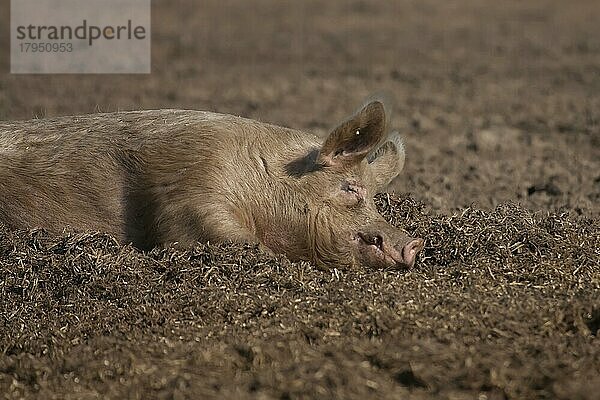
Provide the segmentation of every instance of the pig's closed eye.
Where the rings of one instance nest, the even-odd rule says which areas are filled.
[[[343,182],[342,186],[342,190],[345,195],[347,201],[352,204],[356,204],[364,201],[364,197],[366,196],[366,189],[359,185],[347,182]]]
[[[348,182],[343,182],[342,185],[342,190],[344,190],[346,192],[352,193],[359,194],[359,187],[355,185]]]

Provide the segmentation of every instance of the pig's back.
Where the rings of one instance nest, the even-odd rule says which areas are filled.
[[[270,155],[274,149],[291,147],[294,152],[305,145],[303,133],[234,116],[200,111],[176,110],[153,110],[86,115],[0,123],[0,221],[15,227],[42,227],[56,232],[66,227],[81,230],[93,229],[111,233],[146,248],[186,232],[160,232],[158,225],[172,226],[189,224],[193,216],[188,211],[198,205],[214,215],[216,210],[209,210],[214,203],[228,196],[236,174],[243,179],[244,173],[254,174],[252,164],[260,154]],[[196,223],[203,223],[201,212]]]
[[[190,145],[201,146],[217,141],[216,145],[234,142],[242,144],[257,144],[264,143],[271,147],[297,141],[304,136],[302,132],[236,116],[203,111],[165,109],[161,110],[132,111],[37,119],[21,121],[0,121],[0,162],[7,159],[14,160],[23,157],[51,158],[69,155],[79,157],[84,157],[90,154],[107,156],[124,151],[140,151],[154,146],[166,151],[168,147],[177,150]]]
[[[68,151],[81,151],[84,147],[89,151],[98,151],[105,152],[115,145],[132,149],[139,148],[143,145],[169,138],[170,133],[192,126],[202,126],[212,121],[227,120],[232,116],[201,111],[179,110],[148,110],[93,114],[77,116],[69,116],[18,121],[0,121],[0,154],[16,156],[18,151],[23,151],[32,146],[38,150],[50,149],[54,146],[60,146],[63,152]]]

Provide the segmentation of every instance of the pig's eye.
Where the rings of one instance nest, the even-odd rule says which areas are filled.
[[[345,196],[344,197],[349,204],[355,204],[359,203],[363,201],[366,195],[366,189],[360,185],[355,183],[349,182],[342,182],[342,190]]]

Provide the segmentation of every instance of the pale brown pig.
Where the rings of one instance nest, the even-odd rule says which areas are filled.
[[[397,133],[387,135],[386,116],[382,101],[372,101],[332,131],[324,142],[311,134],[238,117],[201,111],[169,110],[126,112],[0,123],[0,221],[17,228],[41,227],[55,232],[64,229],[104,231],[144,249],[170,244],[190,245],[198,241],[220,242],[228,240],[258,243],[276,253],[283,253],[293,260],[308,260],[322,266],[340,266],[411,267],[424,241],[411,238],[400,230],[387,224],[374,205],[373,195],[385,188],[404,166],[404,149]]]

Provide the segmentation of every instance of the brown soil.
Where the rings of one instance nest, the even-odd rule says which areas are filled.
[[[66,234],[58,238],[39,231],[10,231],[0,227],[0,392],[6,398],[445,398],[450,399],[501,398],[595,399],[600,388],[600,23],[600,10],[595,1],[341,1],[154,1],[153,14],[152,74],[139,76],[89,75],[22,76],[8,74],[8,59],[0,59],[0,119],[13,119],[141,108],[193,108],[232,113],[324,134],[372,92],[385,89],[396,98],[393,121],[406,137],[407,165],[394,187],[405,196],[379,196],[380,210],[391,222],[427,239],[427,246],[413,271],[322,271],[307,263],[293,263],[242,245],[201,245],[188,251],[169,249],[142,253],[99,233]],[[8,12],[1,12],[0,50],[8,55]]]

